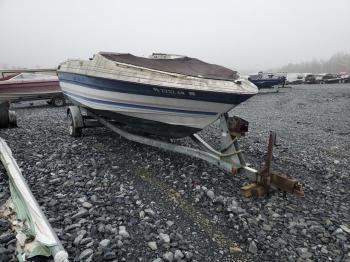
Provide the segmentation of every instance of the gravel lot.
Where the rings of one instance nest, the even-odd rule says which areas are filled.
[[[248,181],[243,174],[233,177],[202,161],[130,142],[104,128],[86,129],[82,138],[76,139],[69,137],[66,130],[65,109],[45,106],[26,107],[22,105],[15,105],[20,128],[0,131],[0,136],[6,139],[34,194],[69,254],[71,261],[226,261],[350,261],[350,178],[349,174],[350,156],[350,84],[334,84],[330,85],[302,85],[281,89],[279,93],[259,94],[235,109],[232,113],[250,121],[250,132],[241,142],[247,158],[255,167],[259,167],[264,158],[269,129],[277,131],[279,144],[274,153],[274,168],[296,177],[304,184],[305,198],[301,199],[293,196],[276,193],[260,199],[244,199],[238,195],[240,187]],[[13,257],[15,241],[5,220],[0,220],[0,261],[8,261]],[[0,170],[0,205],[9,197],[5,173],[4,172]],[[202,136],[214,143],[218,142],[216,132],[218,127],[215,125],[201,132]],[[179,143],[186,144],[190,142],[183,138]]]

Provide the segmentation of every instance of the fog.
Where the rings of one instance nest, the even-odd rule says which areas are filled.
[[[140,1],[132,0],[125,1],[111,0],[90,1],[86,0],[62,0],[58,1],[38,0],[0,0],[0,26],[1,30],[0,53],[0,67],[55,67],[61,62],[69,58],[87,58],[100,51],[108,51],[123,52],[147,56],[154,52],[161,52],[186,55],[226,66],[241,71],[253,71],[279,67],[291,62],[300,62],[315,59],[325,59],[338,52],[350,52],[350,0],[327,1],[321,0],[263,0],[199,1],[179,0],[175,1],[157,0]]]

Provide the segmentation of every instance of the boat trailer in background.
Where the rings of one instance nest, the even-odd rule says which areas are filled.
[[[0,138],[0,159],[8,174],[11,194],[11,201],[7,201],[6,205],[2,211],[2,215],[11,220],[13,226],[16,231],[17,245],[17,257],[19,261],[28,261],[30,258],[38,256],[44,256],[48,257],[52,256],[55,262],[68,262],[68,255],[67,253],[61,244],[55,232],[52,228],[29,188],[24,178],[16,161],[12,155],[11,151],[4,140]]]
[[[194,142],[199,145],[201,149],[178,145],[173,143],[131,133],[123,129],[114,122],[106,119],[83,107],[75,106],[70,106],[67,110],[68,123],[69,127],[69,134],[74,137],[81,137],[83,128],[100,126],[103,125],[125,138],[132,141],[160,148],[166,150],[175,152],[200,159],[217,166],[231,174],[235,175],[245,170],[249,176],[255,182],[241,188],[242,195],[247,197],[256,196],[261,196],[267,193],[272,189],[276,189],[302,197],[304,193],[300,184],[297,180],[287,175],[277,172],[271,170],[272,154],[272,150],[275,143],[276,134],[272,132],[269,140],[267,158],[265,165],[259,170],[253,169],[246,164],[243,153],[238,144],[238,139],[248,131],[248,122],[238,117],[229,117],[227,113],[220,115],[221,141],[221,151],[215,149],[206,142],[197,134],[191,136]]]
[[[8,101],[0,101],[0,128],[10,128],[17,127],[17,120],[16,115],[14,111],[9,110],[10,104],[10,102]]]

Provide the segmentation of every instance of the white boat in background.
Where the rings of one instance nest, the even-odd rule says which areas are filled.
[[[304,81],[305,77],[303,73],[287,73],[287,77],[286,82],[288,84],[302,84]]]
[[[220,115],[229,111],[236,106],[259,92],[255,85],[244,79],[239,78],[237,72],[221,66],[206,63],[200,60],[183,56],[160,54],[154,54],[149,58],[139,57],[127,54],[100,52],[89,60],[69,60],[61,64],[58,68],[58,75],[61,88],[65,96],[74,104],[87,108],[99,115],[131,126],[135,129],[145,132],[170,137],[181,137],[188,136],[206,127],[218,119]]]

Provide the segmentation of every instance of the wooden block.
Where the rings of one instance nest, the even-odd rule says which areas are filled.
[[[253,194],[254,196],[258,196],[258,197],[262,196],[266,194],[266,191],[264,187],[259,185],[255,185],[257,186],[253,188]]]
[[[266,194],[266,190],[263,186],[253,183],[242,187],[240,191],[241,195],[247,198],[254,196],[260,197]]]
[[[245,186],[241,187],[240,191],[241,195],[247,198],[251,197],[253,194],[253,190],[257,185],[254,183],[250,184],[249,184]]]

